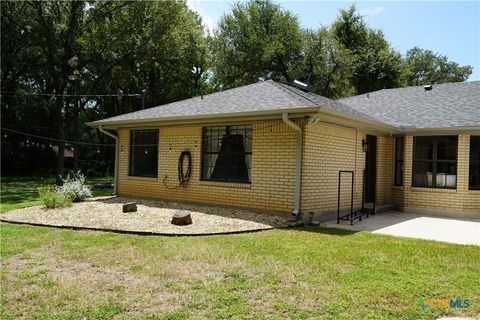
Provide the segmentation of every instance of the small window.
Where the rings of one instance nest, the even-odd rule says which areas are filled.
[[[458,136],[423,136],[414,138],[413,174],[412,186],[417,187],[442,188],[456,188],[457,182],[457,162],[458,140]]]
[[[470,148],[469,181],[469,190],[480,190],[480,136],[470,136]]]
[[[229,182],[250,183],[251,179],[252,147],[252,125],[241,125],[239,126],[213,127],[207,127],[203,128],[202,158],[202,180]]]
[[[404,164],[404,137],[396,137],[395,140],[395,168],[394,185],[397,186],[403,186]]]
[[[130,176],[151,177],[157,177],[158,173],[158,150],[159,130],[132,130],[130,139],[131,143],[130,150],[130,161],[129,174]]]

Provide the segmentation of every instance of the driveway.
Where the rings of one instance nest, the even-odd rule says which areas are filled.
[[[352,226],[341,221],[341,224],[336,224],[336,220],[326,222],[323,226],[334,228],[338,228],[356,231],[369,231],[374,233],[405,237],[442,241],[459,244],[480,245],[480,220],[460,220],[449,218],[432,217],[406,213],[398,212],[390,212],[379,214],[363,219]]]

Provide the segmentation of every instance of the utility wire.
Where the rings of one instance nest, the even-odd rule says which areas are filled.
[[[2,127],[1,129],[5,131],[14,133],[34,138],[47,140],[57,142],[61,142],[74,144],[87,145],[108,146],[115,146],[115,144],[107,144],[91,143],[78,141],[66,140],[57,139],[38,135],[23,132],[15,130]]]
[[[23,93],[8,91],[1,91],[0,94],[2,95],[6,94],[23,96],[24,95],[40,96],[59,97],[120,97],[124,96],[129,97],[142,97],[143,94],[65,94],[43,93],[35,93],[27,92]]]
[[[116,144],[100,143],[93,143],[78,141],[69,140],[65,139],[64,140],[52,138],[34,134],[27,133],[7,128],[2,127],[1,130],[13,133],[22,135],[33,138],[46,140],[50,142],[60,142],[67,143],[75,145],[82,145],[99,146],[114,147]],[[252,129],[252,134],[261,131],[269,129],[284,124],[283,122],[279,122],[274,124],[262,127],[255,130]],[[158,146],[158,144],[130,144],[136,147],[145,147]],[[201,141],[204,142],[215,140],[220,140],[217,138],[203,139],[202,137]],[[128,147],[131,145],[125,144],[121,144],[118,146],[122,148],[124,147]]]

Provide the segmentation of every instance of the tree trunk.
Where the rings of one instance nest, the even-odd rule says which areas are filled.
[[[58,121],[58,152],[57,156],[56,179],[56,185],[60,186],[63,184],[64,166],[65,137],[64,123],[63,114],[63,106],[64,100],[62,96],[56,96],[56,106]]]
[[[65,141],[64,143],[65,138],[65,134],[64,127],[62,119],[59,125],[59,137],[58,150],[57,161],[56,180],[56,184],[59,186],[63,184],[64,166],[64,161]]]
[[[74,140],[75,142],[79,141],[79,131],[80,105],[80,101],[76,101],[74,104],[74,113],[73,118],[74,124],[73,122],[74,130]],[[73,145],[73,166],[75,171],[79,170],[78,169],[78,160],[79,146],[76,142]]]

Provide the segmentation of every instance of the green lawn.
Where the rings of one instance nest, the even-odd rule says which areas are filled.
[[[56,179],[52,176],[47,177],[1,177],[0,198],[0,213],[29,206],[37,205],[41,204],[38,193],[37,188],[44,186],[53,185],[55,180]],[[87,178],[86,184],[92,184],[107,181],[112,181],[113,177],[95,177]],[[114,189],[92,189],[93,196],[97,196],[110,195]]]
[[[377,235],[364,232],[356,233],[334,229],[308,228],[224,236],[182,237],[139,236],[1,224],[1,319],[33,318],[38,319],[231,319],[284,319],[431,319],[443,315],[457,315],[472,316],[480,314],[480,301],[479,297],[480,251],[477,246],[466,246]],[[418,309],[417,302],[420,297],[427,299],[470,299],[470,307],[462,310],[436,307],[427,312]]]

